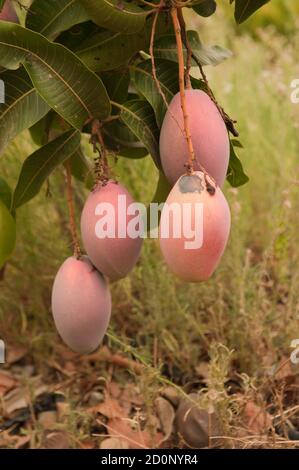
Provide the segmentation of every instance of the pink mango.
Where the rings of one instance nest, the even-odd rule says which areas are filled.
[[[107,276],[110,280],[115,281],[126,276],[132,270],[138,259],[141,249],[143,239],[139,237],[135,238],[131,238],[127,233],[128,224],[135,219],[136,215],[127,215],[128,206],[134,202],[133,198],[122,184],[110,180],[107,184],[96,189],[91,192],[84,206],[81,218],[81,231],[84,247],[89,257],[98,270]],[[114,228],[112,236],[107,236],[103,239],[103,227],[99,226],[101,217],[106,215],[103,212],[100,216],[100,208],[103,208],[105,204],[109,204],[114,210],[114,214],[109,219],[109,226]],[[118,204],[121,199],[118,197],[124,198],[119,211]],[[120,237],[119,230],[123,231]]]
[[[206,280],[213,274],[225,249],[229,237],[231,220],[229,206],[220,188],[207,185],[203,172],[194,172],[194,174],[181,176],[167,198],[166,203],[162,211],[159,230],[160,247],[165,260],[171,271],[185,281],[194,282]],[[170,210],[172,203],[173,207],[176,213]]]
[[[216,106],[207,94],[200,90],[186,90],[185,92],[190,131],[196,159],[194,170],[201,170],[199,163],[215,181],[221,187],[225,180],[228,168],[230,148],[228,134],[225,124]],[[171,185],[174,185],[180,176],[187,172],[185,165],[188,159],[188,152],[187,143],[183,132],[184,126],[181,105],[180,94],[178,93],[173,98],[166,113],[162,126],[160,136],[160,153],[162,166],[165,174]]]
[[[53,287],[52,296],[52,311],[56,327],[60,335],[66,344],[73,350],[82,354],[93,352],[100,344],[105,334],[109,324],[111,313],[111,298],[109,288],[105,279],[94,267],[86,256],[78,260],[73,257],[68,258],[61,266],[56,276]]]
[[[19,23],[19,20],[14,8],[10,0],[6,0],[6,1],[0,14],[0,20],[5,21],[17,23]]]

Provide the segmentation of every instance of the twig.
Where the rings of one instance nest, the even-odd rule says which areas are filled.
[[[195,159],[195,155],[192,141],[191,136],[189,124],[189,118],[187,112],[186,100],[185,93],[185,78],[184,80],[185,71],[183,49],[180,24],[178,18],[177,8],[172,7],[171,11],[171,15],[173,23],[176,38],[178,59],[179,69],[179,83],[181,102],[181,106],[183,114],[185,137],[187,142],[188,148],[189,157],[188,161],[186,165],[188,174],[193,174],[193,166]]]
[[[164,93],[161,87],[160,81],[159,81],[157,77],[156,70],[154,54],[154,42],[157,22],[160,10],[159,9],[155,12],[154,16],[151,33],[150,40],[149,53],[151,57],[152,70],[152,74],[158,90],[167,108],[168,108],[168,102]],[[159,5],[161,7],[164,2],[164,0],[162,0]]]
[[[181,31],[182,39],[187,51],[186,69],[185,76],[186,86],[187,90],[192,88],[191,84],[190,75],[191,66],[192,54],[192,49],[190,45],[186,31],[186,26],[185,21],[183,15],[182,8],[178,8],[178,17],[181,29]]]
[[[92,126],[90,142],[93,146],[94,153],[98,153],[98,157],[95,160],[95,189],[100,183],[105,184],[108,180],[108,173],[109,169],[107,157],[107,153],[104,142],[101,130],[101,122],[97,119],[92,120]]]
[[[72,237],[72,241],[73,245],[74,255],[77,259],[81,259],[81,254],[76,227],[75,214],[73,196],[71,169],[70,161],[68,160],[65,165],[66,169],[67,195],[67,200],[69,212],[69,217],[70,229]]]

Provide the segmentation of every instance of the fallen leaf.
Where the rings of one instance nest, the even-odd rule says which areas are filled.
[[[110,382],[107,388],[108,392],[111,397],[116,399],[119,398],[122,392],[122,391],[119,385],[115,382]]]
[[[57,413],[58,421],[63,421],[65,417],[67,417],[70,413],[70,405],[68,402],[58,401],[56,404]]]
[[[259,434],[265,432],[271,428],[272,424],[272,416],[266,411],[252,401],[246,403],[243,413],[243,417],[244,423],[253,434]]]
[[[132,428],[133,421],[129,419],[111,419],[105,426],[110,436],[119,439],[126,441],[130,449],[149,449],[159,445],[159,443],[163,437],[162,433],[158,433],[152,437],[146,430],[136,430]],[[99,422],[100,425],[104,423]]]
[[[50,429],[54,427],[56,425],[57,421],[57,413],[54,411],[46,411],[39,414],[38,419],[39,424],[45,429]]]
[[[18,387],[7,394],[4,398],[3,404],[4,412],[5,416],[8,416],[15,411],[19,409],[27,407],[30,403],[30,398],[28,395],[28,388],[24,387]],[[40,379],[36,378],[31,384],[32,391],[33,395],[33,398],[35,398],[47,391],[47,386],[40,383]]]
[[[195,392],[187,396],[191,399],[182,399],[177,410],[175,420],[175,425],[177,433],[188,447],[194,448],[215,447],[219,445],[219,440],[215,437],[221,435],[219,423],[215,413],[209,413],[205,410],[199,408],[196,403],[198,396]]]
[[[177,407],[179,404],[180,400],[180,396],[178,392],[175,388],[171,386],[168,386],[164,388],[161,393],[161,396],[165,398],[175,407]]]
[[[12,344],[8,344],[6,348],[6,361],[8,364],[12,364],[18,362],[22,359],[24,358],[28,351],[26,347],[21,345]]]
[[[105,401],[94,407],[92,407],[92,411],[95,412],[102,414],[104,416],[109,419],[125,418],[129,417],[126,411],[119,405],[118,401],[112,398],[108,397],[106,397]]]
[[[127,442],[124,440],[117,438],[107,438],[101,442],[100,447],[102,449],[128,449],[130,448],[128,442]]]
[[[0,371],[0,397],[2,397],[8,392],[16,386],[18,382],[14,377],[13,375],[8,372],[4,371]]]
[[[195,369],[198,376],[199,376],[206,380],[207,379],[208,379],[209,374],[209,370],[210,366],[208,362],[202,361]]]
[[[161,443],[169,439],[173,431],[175,416],[175,412],[173,407],[170,402],[165,399],[161,397],[159,397],[155,400],[155,404],[158,417],[160,421],[162,432],[163,430],[164,437]]]

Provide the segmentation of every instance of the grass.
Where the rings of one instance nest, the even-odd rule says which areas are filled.
[[[257,34],[258,40],[246,35],[237,36],[220,12],[216,17],[198,26],[202,36],[208,43],[220,43],[223,37],[233,52],[233,58],[218,67],[207,69],[208,77],[218,99],[231,116],[237,119],[243,150],[238,151],[251,182],[247,186],[236,189],[226,186],[224,191],[230,203],[233,224],[229,245],[218,270],[211,280],[203,284],[187,284],[180,281],[167,270],[155,240],[146,240],[140,262],[129,277],[113,286],[113,317],[108,342],[111,348],[130,357],[132,353],[147,364],[143,376],[133,378],[143,391],[149,410],[164,381],[170,380],[186,392],[194,390],[198,381],[197,367],[204,361],[210,361],[209,387],[201,397],[210,403],[213,390],[213,405],[222,417],[228,436],[233,437],[238,424],[241,405],[237,396],[230,396],[226,385],[228,378],[237,377],[244,397],[260,401],[265,408],[275,402],[272,394],[264,386],[273,368],[291,355],[291,340],[298,338],[299,298],[299,202],[298,195],[299,107],[290,102],[290,82],[299,76],[299,67],[296,55],[299,35],[286,39],[270,28]],[[27,345],[34,361],[42,372],[47,358],[57,356],[56,345],[58,338],[54,329],[50,311],[51,287],[56,271],[65,258],[71,255],[63,177],[58,170],[51,179],[51,197],[45,197],[45,191],[18,212],[18,244],[0,288],[0,337]],[[157,174],[149,158],[135,161],[120,158],[113,171],[140,201],[149,202],[154,192]],[[14,185],[22,160],[33,150],[25,132],[8,149],[0,164],[1,173]],[[76,182],[78,216],[86,193]],[[127,376],[120,374],[116,380],[125,381]]]

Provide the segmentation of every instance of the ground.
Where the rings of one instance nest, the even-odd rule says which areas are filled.
[[[224,190],[232,210],[232,231],[228,248],[217,272],[210,281],[202,284],[186,284],[171,275],[164,264],[155,240],[146,240],[140,261],[129,277],[113,285],[113,310],[111,327],[102,347],[90,356],[81,357],[72,353],[63,345],[54,328],[50,310],[51,285],[58,268],[71,253],[63,175],[60,169],[50,179],[50,197],[45,190],[19,212],[17,248],[0,281],[0,335],[7,343],[7,363],[0,368],[0,447],[66,447],[87,448],[215,446],[226,447],[298,447],[299,417],[299,388],[298,367],[291,362],[291,342],[299,337],[299,241],[298,154],[299,105],[290,102],[290,82],[299,76],[297,56],[299,35],[283,36],[273,28],[255,31],[254,37],[244,32],[239,35],[222,12],[196,27],[207,44],[218,43],[232,49],[233,57],[220,66],[206,69],[210,84],[222,105],[237,121],[243,148],[238,152],[251,181],[244,187],[233,189],[226,185]],[[119,158],[112,170],[139,200],[149,203],[155,188],[156,172],[149,158],[136,161]],[[0,163],[1,174],[13,184],[23,160],[33,149],[28,133],[23,133],[7,150]],[[78,218],[87,192],[76,182],[76,205]]]

